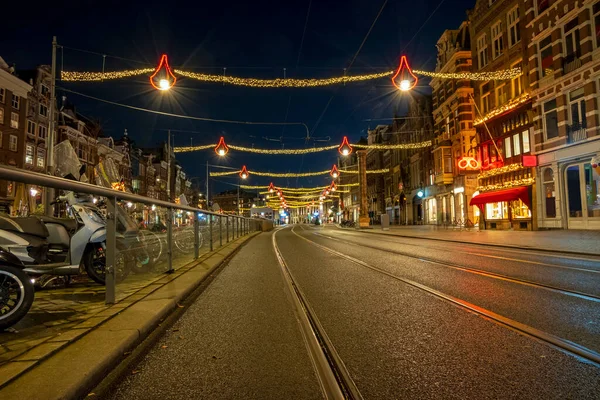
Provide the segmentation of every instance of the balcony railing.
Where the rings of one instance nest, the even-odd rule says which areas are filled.
[[[581,67],[582,65],[581,59],[579,58],[578,54],[573,54],[566,56],[563,60],[563,70],[564,74],[567,74]]]
[[[573,143],[588,139],[587,138],[586,129],[586,122],[576,122],[571,125],[567,125],[568,143]]]

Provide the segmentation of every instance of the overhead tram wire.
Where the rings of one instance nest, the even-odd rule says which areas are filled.
[[[235,120],[217,119],[202,117],[189,116],[148,109],[103,99],[57,86],[57,88],[66,92],[109,104],[116,106],[132,109],[138,111],[160,115],[177,118],[194,120],[208,122],[227,123],[231,124],[250,125],[293,125],[304,126],[308,132],[308,127],[306,124],[299,122],[266,122],[244,121]]]

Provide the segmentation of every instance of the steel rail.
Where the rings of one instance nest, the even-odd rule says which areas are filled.
[[[369,264],[363,261],[334,250],[317,243],[298,234],[292,229],[293,234],[319,248],[330,253],[377,272],[414,287],[487,318],[499,324],[547,343],[559,349],[590,361],[600,366],[600,354],[583,346],[538,329],[503,316],[469,302],[441,292],[437,290],[409,279],[399,277],[389,272]]]
[[[468,251],[463,254],[473,255],[482,257],[498,259],[525,263],[535,265],[540,265],[555,268],[590,273],[600,274],[600,270],[585,268],[574,267],[565,265],[560,265],[541,262],[517,258],[512,258],[496,256],[491,254],[486,254]],[[547,255],[535,253],[529,253],[528,251],[524,251],[524,253],[530,256],[549,257],[564,259],[573,259],[595,263],[600,263],[600,259],[582,258],[577,258],[569,256],[557,256],[552,253]],[[419,245],[413,244],[397,240],[389,239],[376,239],[379,241],[390,243],[401,244],[415,247]],[[427,246],[428,249],[432,249],[444,251],[448,250],[447,248],[432,246]],[[350,236],[355,236],[354,233],[344,232],[346,234]],[[482,244],[472,243],[477,246],[484,247],[486,246]],[[503,249],[503,251],[510,251],[515,252],[515,250]],[[470,245],[470,243],[461,242],[466,245]],[[414,239],[421,239],[417,237],[414,237]],[[342,231],[346,231],[343,228]]]
[[[282,229],[279,229],[272,234],[272,245],[293,304],[299,321],[300,327],[324,395],[326,399],[349,399],[362,400],[363,397],[350,376],[348,371],[324,329],[300,288],[296,283],[290,270],[277,244],[276,235]]]
[[[464,266],[455,265],[451,263],[437,260],[423,256],[417,256],[396,250],[386,249],[380,247],[339,239],[316,232],[312,232],[316,235],[350,245],[356,245],[403,256],[434,264],[438,264],[445,267],[457,270],[511,282],[541,288],[555,292],[572,296],[595,302],[600,302],[600,296],[577,291],[573,290],[565,289],[555,286],[501,274]]]

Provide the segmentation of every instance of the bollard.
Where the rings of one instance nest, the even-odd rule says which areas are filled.
[[[219,246],[221,247],[223,246],[222,229],[222,215],[219,215]]]
[[[194,259],[197,259],[199,256],[199,222],[198,213],[195,213],[194,228]]]
[[[209,216],[209,228],[210,246],[210,250],[212,253],[213,249],[213,216],[211,213]]]

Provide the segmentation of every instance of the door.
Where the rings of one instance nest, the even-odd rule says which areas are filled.
[[[566,190],[568,229],[600,229],[600,177],[596,171],[592,168],[590,163],[581,163],[568,166],[565,171],[565,192]]]

